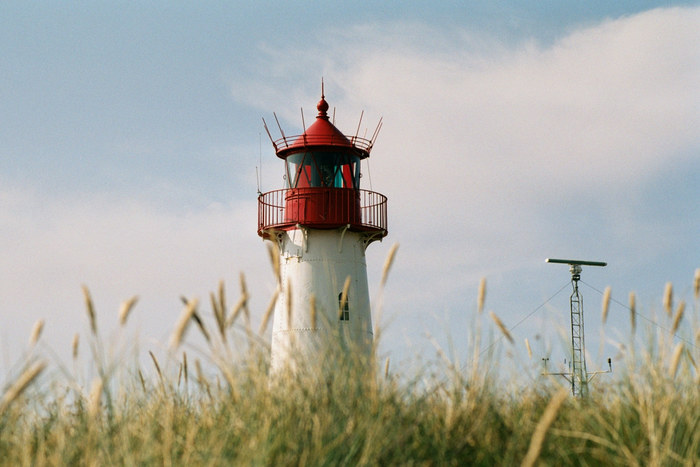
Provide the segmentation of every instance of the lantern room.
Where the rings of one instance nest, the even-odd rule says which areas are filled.
[[[345,136],[328,118],[328,104],[323,95],[317,105],[318,114],[313,124],[304,130],[303,134],[295,136],[285,136],[281,128],[282,137],[274,141],[265,125],[278,157],[284,160],[284,189],[261,194],[259,200],[259,234],[266,238],[270,229],[285,230],[301,226],[312,228],[329,229],[342,227],[353,230],[375,232],[378,239],[386,235],[386,197],[378,193],[360,189],[361,161],[368,157],[382,121],[370,140],[353,136]]]
[[[276,146],[277,156],[285,160],[286,164],[285,178],[287,183],[287,188],[300,188],[315,187],[359,189],[360,169],[360,160],[370,156],[365,144],[357,145],[344,135],[331,123],[327,114],[329,106],[323,95],[317,106],[318,114],[315,121],[302,135],[295,138],[291,144],[287,145],[287,137],[279,141],[284,145]],[[352,138],[358,143],[358,138]]]

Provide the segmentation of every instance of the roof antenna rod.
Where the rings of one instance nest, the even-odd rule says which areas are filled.
[[[572,395],[584,398],[588,393],[588,383],[599,374],[612,372],[611,359],[608,357],[608,370],[586,373],[584,327],[583,300],[578,288],[578,284],[582,270],[582,266],[593,266],[604,267],[608,264],[604,262],[546,258],[546,263],[566,264],[570,266],[571,279],[573,291],[570,297],[571,325],[571,343],[572,355],[570,372],[547,372],[547,358],[543,358],[544,364],[543,375],[552,375],[563,376],[571,385]]]
[[[259,133],[259,166],[256,166],[257,192],[259,197],[262,193],[261,188],[262,156],[262,140],[261,133]]]
[[[355,136],[354,135],[353,142],[353,143],[357,140],[359,133],[360,128],[362,120],[364,114],[364,110],[362,110]]]
[[[277,146],[273,138],[272,137],[268,127],[264,118],[262,118],[263,124],[267,134],[272,144],[275,149],[276,152],[277,150]]]
[[[279,122],[275,112],[273,112],[273,115],[275,119],[281,134],[286,147],[288,146],[287,140],[285,135]]]
[[[383,117],[381,117],[373,134],[371,138],[370,139],[370,146],[371,148],[374,144],[375,140],[378,135],[381,128],[383,124]]]

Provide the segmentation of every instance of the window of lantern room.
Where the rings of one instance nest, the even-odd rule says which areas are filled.
[[[306,187],[310,186],[311,163],[310,165],[311,157],[307,157],[307,153],[301,153],[291,154],[286,160],[286,176],[288,188]]]
[[[302,152],[290,155],[286,160],[286,175],[288,188],[322,187],[343,188],[359,188],[359,180],[360,162],[359,157],[351,154],[340,154],[330,151],[314,151],[312,152]]]

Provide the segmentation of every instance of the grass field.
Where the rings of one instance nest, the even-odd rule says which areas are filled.
[[[35,351],[4,380],[0,402],[0,465],[448,465],[700,465],[700,329],[697,324],[700,278],[696,273],[693,306],[681,302],[667,311],[672,328],[650,334],[643,345],[626,349],[627,367],[616,369],[616,379],[598,380],[587,398],[572,398],[569,387],[544,377],[536,388],[501,383],[507,377],[492,369],[495,363],[474,358],[467,367],[457,367],[446,357],[417,375],[395,374],[388,362],[356,361],[347,350],[330,345],[318,363],[292,373],[268,377],[269,352],[264,335],[270,310],[258,332],[251,329],[245,296],[229,308],[222,285],[211,297],[211,313],[203,314],[201,305],[189,300],[173,330],[166,361],[157,361],[155,354],[137,355],[125,363],[124,349],[114,349],[98,335],[90,292],[85,289],[87,315],[92,334],[74,342],[73,358],[89,360],[89,367],[51,362]],[[195,351],[181,343],[187,327],[200,334],[205,348]],[[124,325],[136,300],[124,302],[118,317]],[[30,346],[39,341],[42,331],[40,322],[30,336]],[[483,315],[483,289],[476,313]],[[673,338],[681,327],[685,338]],[[240,328],[234,337],[233,324]]]

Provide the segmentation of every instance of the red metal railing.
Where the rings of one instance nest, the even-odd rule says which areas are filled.
[[[272,142],[276,152],[290,148],[298,141],[304,141],[303,146],[346,146],[348,141],[357,149],[367,153],[371,151],[374,142],[368,139],[355,136],[344,136],[347,140],[339,138],[335,139],[326,135],[311,135],[301,134],[303,135],[284,136]]]
[[[282,189],[260,194],[258,200],[258,234],[265,237],[268,229],[285,229],[300,225],[313,228],[328,229],[350,225],[351,230],[376,231],[385,235],[387,230],[387,197],[374,191],[341,188],[313,187],[307,188]]]

